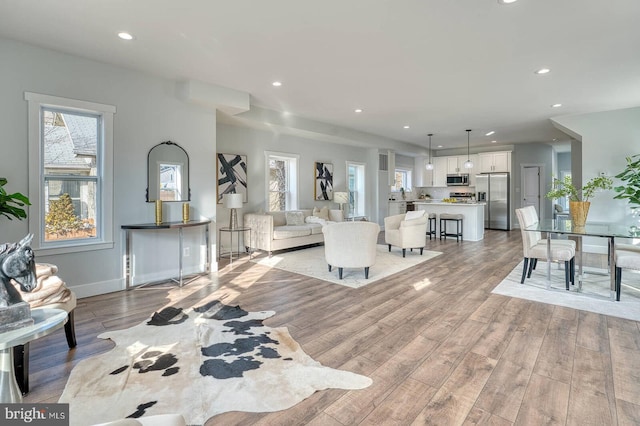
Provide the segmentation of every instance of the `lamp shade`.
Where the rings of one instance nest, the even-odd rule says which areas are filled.
[[[348,199],[348,193],[346,192],[334,192],[334,202],[338,204],[345,204],[349,202]]]
[[[243,202],[243,194],[237,193],[229,193],[223,195],[223,204],[225,208],[231,209],[238,208],[242,208]]]

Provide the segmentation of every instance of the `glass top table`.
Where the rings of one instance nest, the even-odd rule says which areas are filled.
[[[560,234],[581,237],[602,237],[608,239],[608,247],[611,261],[609,262],[610,286],[610,294],[611,300],[616,300],[615,269],[615,238],[640,238],[640,227],[618,223],[596,222],[587,222],[584,227],[576,227],[570,219],[545,219],[524,229],[527,231],[534,231],[546,233],[547,237],[547,260],[550,260],[550,254],[551,234]],[[580,289],[583,272],[582,257],[582,238],[578,238],[579,263]],[[550,284],[551,274],[551,262],[547,261],[547,280]]]

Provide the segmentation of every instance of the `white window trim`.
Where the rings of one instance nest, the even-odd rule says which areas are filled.
[[[358,216],[358,213],[363,213],[360,215],[365,215],[366,211],[367,199],[366,194],[367,196],[367,172],[366,163],[346,160],[347,189],[349,191],[348,185],[349,173],[349,169],[350,165],[358,166],[363,168],[362,185],[362,212],[354,212],[352,214]]]
[[[270,177],[269,160],[270,157],[281,157],[289,159],[295,159],[296,163],[296,170],[294,182],[290,182],[294,187],[294,195],[291,208],[293,210],[298,209],[299,203],[299,192],[300,159],[300,155],[288,153],[271,151],[264,151],[265,157],[265,184],[264,188],[265,204],[265,211],[269,212],[269,181]]]
[[[29,181],[29,193],[31,205],[29,209],[29,230],[33,235],[31,246],[37,255],[51,255],[93,250],[109,249],[114,247],[113,236],[113,116],[117,111],[115,106],[29,92],[24,92],[24,98],[28,103]],[[42,107],[62,108],[68,110],[86,113],[97,113],[102,116],[103,126],[103,145],[100,157],[102,175],[101,180],[101,198],[98,202],[101,216],[101,238],[97,240],[63,241],[52,243],[42,241],[42,226],[44,222],[42,205],[44,201],[44,180],[42,163],[41,127],[41,120],[40,116]]]
[[[397,166],[394,169],[394,176],[396,171],[399,171],[407,173],[411,175],[412,176],[408,176],[408,180],[409,184],[405,190],[406,191],[412,191],[413,189],[413,169],[405,167],[401,167]],[[391,192],[394,193],[399,193],[400,189],[399,188],[395,188],[395,186],[392,186]]]

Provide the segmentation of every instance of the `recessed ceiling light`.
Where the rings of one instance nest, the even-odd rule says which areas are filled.
[[[535,73],[540,75],[545,74],[550,72],[551,70],[547,68],[542,68],[535,71]]]
[[[408,125],[403,126],[404,129],[408,129],[411,127]]]
[[[496,140],[492,140],[491,143],[496,143],[497,141]]]
[[[510,4],[515,2],[518,0],[498,0],[498,3],[501,4]]]
[[[438,145],[437,148],[441,148],[444,146],[442,145]]]
[[[486,136],[490,136],[494,134],[495,132],[496,131],[491,131],[485,134]]]
[[[551,105],[552,108],[558,108],[562,106],[562,104],[558,103]]]
[[[358,109],[353,110],[355,111],[355,113],[359,113],[363,112],[363,110],[358,108]]]
[[[273,83],[272,81],[272,85],[276,87],[278,87],[282,86],[282,82],[278,81],[274,81]]]
[[[119,32],[118,35],[119,38],[125,40],[133,40],[134,36],[127,32]]]

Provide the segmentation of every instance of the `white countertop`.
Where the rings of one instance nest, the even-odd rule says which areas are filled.
[[[450,203],[452,202],[434,201],[425,201],[419,202],[417,201],[413,204],[420,205],[439,205],[454,206],[469,207],[482,206],[485,204],[483,203],[478,203],[456,202]]]

